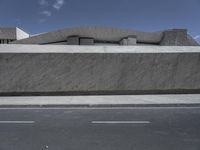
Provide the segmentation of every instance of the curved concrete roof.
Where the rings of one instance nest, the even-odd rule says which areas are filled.
[[[66,40],[68,36],[76,35],[82,37],[90,37],[96,39],[94,40],[110,41],[114,41],[112,42],[119,41],[123,38],[132,35],[136,35],[137,39],[138,42],[145,43],[159,43],[161,40],[163,36],[163,32],[144,32],[129,30],[125,29],[121,29],[105,27],[79,27],[77,28],[69,28],[55,31],[41,34],[25,39],[12,42],[14,43],[12,44],[40,44],[49,43],[53,42],[62,41]]]

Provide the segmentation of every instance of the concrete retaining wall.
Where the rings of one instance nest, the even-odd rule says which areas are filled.
[[[188,93],[195,92],[199,93],[200,89],[200,47],[147,47],[132,46],[121,48],[113,46],[109,47],[97,47],[93,46],[89,47],[85,46],[81,47],[73,46],[21,46],[21,50],[23,51],[27,50],[27,52],[20,53],[20,46],[11,45],[9,46],[0,46],[0,95],[14,95],[39,94],[44,95],[49,93],[60,94],[124,94],[149,93]],[[93,53],[87,52],[95,48],[99,50]],[[66,51],[57,53],[57,49],[67,50]],[[135,52],[140,48],[142,52]],[[44,52],[38,53],[39,49]],[[115,48],[119,50],[114,53]],[[127,49],[127,53],[123,52]],[[53,53],[52,49],[56,50]]]

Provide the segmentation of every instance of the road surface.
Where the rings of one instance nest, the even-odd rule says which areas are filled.
[[[81,150],[200,150],[200,108],[196,107],[164,108],[135,108],[61,108],[54,109],[56,108],[22,108],[14,109],[16,108],[8,109],[0,108],[0,150]]]

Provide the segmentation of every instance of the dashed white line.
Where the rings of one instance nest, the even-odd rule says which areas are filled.
[[[34,121],[0,121],[0,124],[34,124],[36,122]]]
[[[93,121],[90,123],[95,124],[148,124],[152,122],[148,121]]]

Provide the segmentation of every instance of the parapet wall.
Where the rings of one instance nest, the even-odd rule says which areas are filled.
[[[189,93],[193,92],[200,93],[200,47],[185,47],[133,46],[126,46],[124,47],[114,46],[53,46],[11,45],[2,45],[0,48],[0,95],[36,95],[34,94],[46,95],[54,93],[56,95],[63,94],[67,95],[76,94],[134,94],[153,93],[157,94],[162,93]]]

